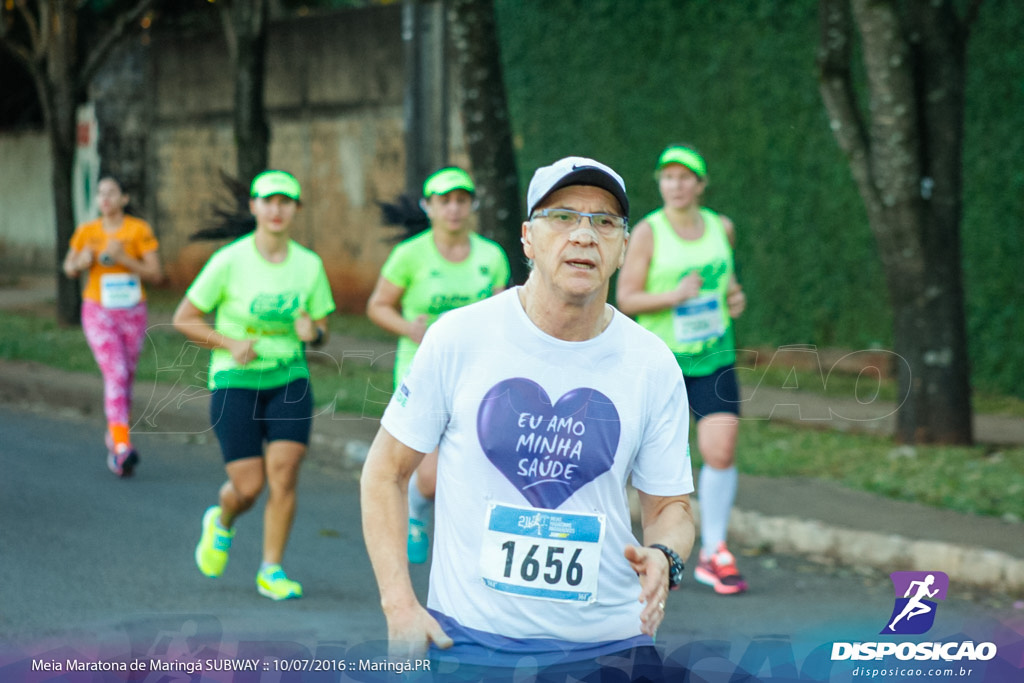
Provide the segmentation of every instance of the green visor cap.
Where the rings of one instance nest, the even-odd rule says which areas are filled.
[[[668,164],[673,163],[680,164],[688,168],[700,178],[704,179],[707,175],[706,163],[702,156],[693,150],[685,147],[677,146],[666,148],[659,158],[657,165],[658,172]]]
[[[283,195],[300,202],[300,186],[296,178],[287,172],[276,170],[262,172],[254,178],[251,187],[251,198],[265,198],[275,195]]]
[[[475,185],[466,171],[456,167],[448,167],[440,170],[428,177],[423,186],[423,196],[427,198],[433,195],[443,195],[458,189],[464,190],[475,195]]]

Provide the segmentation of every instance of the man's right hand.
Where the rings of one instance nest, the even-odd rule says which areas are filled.
[[[389,658],[395,660],[406,660],[423,658],[431,642],[440,649],[452,647],[453,641],[443,630],[438,622],[420,604],[392,612],[387,615],[389,645],[388,650]]]

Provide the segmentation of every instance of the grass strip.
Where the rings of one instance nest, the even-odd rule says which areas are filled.
[[[1024,520],[1024,448],[994,449],[990,447],[900,446],[883,437],[815,429],[757,419],[744,419],[739,432],[738,465],[742,473],[773,477],[809,477],[836,481],[851,488],[968,513],[999,517],[1011,521]],[[74,372],[99,372],[80,328],[60,328],[49,314],[5,312],[0,330],[0,360],[31,361]],[[335,411],[379,418],[389,397],[392,384],[392,371],[367,355],[341,359],[314,357],[309,365],[318,406],[334,404]],[[184,380],[205,387],[208,352],[188,343],[168,323],[150,326],[138,369],[137,380],[167,382]],[[329,322],[333,333],[380,341],[389,339],[361,315],[335,315]],[[998,397],[976,401],[976,407],[989,401],[1014,414],[1021,409],[1017,402]],[[828,384],[849,396],[850,387],[840,380]],[[701,463],[695,445],[692,450],[696,467]],[[767,378],[767,382],[785,382],[785,378]],[[154,302],[158,310],[170,303]]]

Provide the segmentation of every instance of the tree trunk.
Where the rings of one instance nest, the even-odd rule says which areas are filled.
[[[449,95],[450,91],[447,42],[447,26],[445,16],[445,0],[404,0],[402,17],[405,67],[404,119],[405,159],[405,192],[411,196],[419,196],[425,178],[440,168],[449,164]]]
[[[960,229],[963,211],[962,154],[964,132],[967,26],[956,15],[949,3],[937,4],[920,0],[909,2],[908,24],[916,81],[916,100],[921,103],[919,115],[922,138],[922,245],[926,267],[923,287],[916,308],[923,349],[920,371],[910,389],[917,394],[916,404],[925,406],[926,412],[913,421],[897,416],[899,435],[905,441],[930,441],[944,443],[969,443],[973,440],[971,398]]]
[[[461,92],[460,104],[471,163],[478,191],[481,232],[497,242],[505,249],[510,261],[513,282],[524,283],[528,271],[520,243],[522,211],[515,157],[502,72],[493,0],[449,0],[449,19]]]
[[[256,175],[268,167],[270,133],[265,113],[264,93],[265,71],[267,8],[266,0],[235,0],[223,6],[223,21],[231,55],[235,81],[234,130],[237,157],[236,170],[238,179],[246,184]]]
[[[57,305],[57,321],[63,325],[75,325],[80,323],[81,290],[79,281],[66,278],[62,270],[63,259],[69,248],[69,241],[75,229],[73,190],[73,177],[76,143],[76,110],[80,95],[75,68],[77,61],[77,15],[70,3],[58,3],[50,6],[52,14],[49,29],[49,52],[45,67],[45,79],[36,84],[42,90],[44,118],[50,141],[52,161],[52,182],[56,231]]]
[[[53,160],[52,185],[56,233],[57,319],[60,324],[78,324],[80,320],[80,284],[63,276],[62,266],[75,226],[72,177],[77,138],[77,107],[84,93],[87,83],[116,44],[157,0],[139,0],[130,8],[117,13],[109,29],[95,40],[85,59],[80,59],[77,31],[78,3],[61,0],[40,0],[33,4],[19,1],[13,5],[26,29],[27,39],[19,39],[10,35],[5,16],[0,15],[0,42],[26,66],[34,81],[43,112],[44,123],[50,143]]]
[[[964,32],[948,4],[911,0],[909,12],[901,18],[896,3],[879,0],[822,0],[819,57],[822,95],[839,145],[849,155],[852,172],[864,201],[886,275],[893,316],[894,351],[904,359],[899,375],[901,405],[897,417],[897,439],[910,443],[970,443],[972,439],[970,395],[959,237],[961,205],[960,152],[963,138]],[[854,23],[859,29],[870,103],[866,108],[857,105],[850,65]],[[870,111],[870,120],[865,124],[859,112]]]

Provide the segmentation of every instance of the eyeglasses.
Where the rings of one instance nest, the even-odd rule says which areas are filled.
[[[595,230],[603,236],[612,236],[621,231],[626,229],[628,222],[626,218],[614,214],[581,212],[568,209],[551,208],[539,210],[534,213],[531,220],[540,217],[545,218],[554,229],[561,232],[573,230],[580,225],[583,217],[588,217]]]

